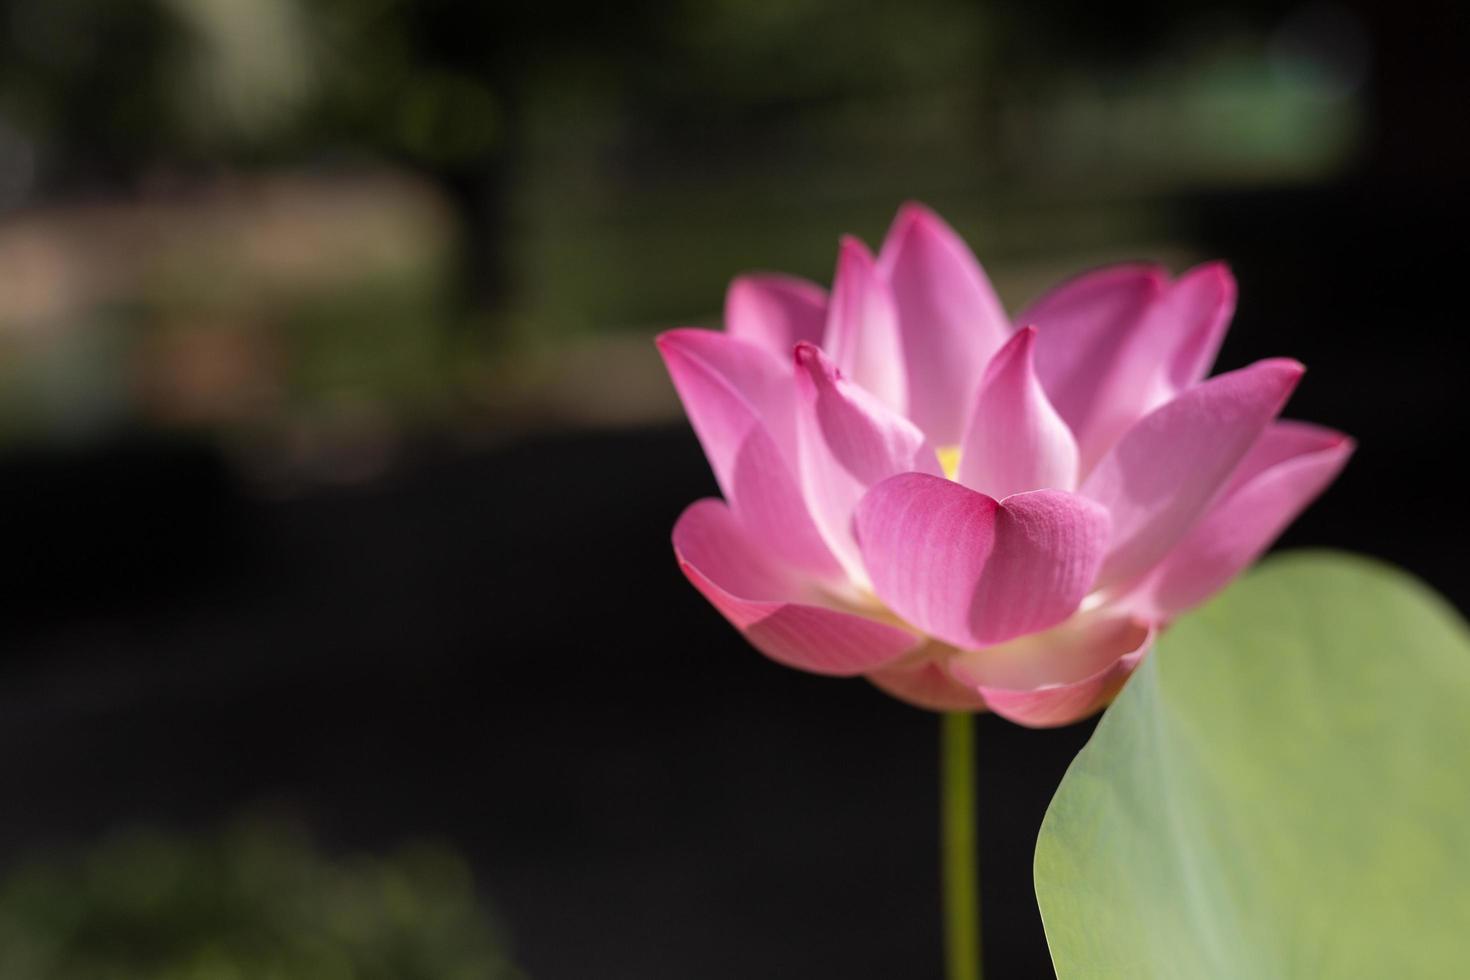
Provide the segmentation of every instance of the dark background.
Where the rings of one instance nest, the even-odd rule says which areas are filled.
[[[876,237],[902,199],[927,200],[971,240],[1011,309],[1076,268],[1124,257],[1230,260],[1242,291],[1221,367],[1286,353],[1310,366],[1289,413],[1351,432],[1361,448],[1341,480],[1282,540],[1358,550],[1407,566],[1466,610],[1462,295],[1468,140],[1465,9],[1457,3],[1031,5],[771,3],[532,4],[0,1],[0,661],[0,870],[78,850],[134,825],[199,834],[262,806],[290,810],[331,854],[385,851],[406,840],[437,839],[465,856],[527,975],[543,978],[937,977],[936,720],[854,681],[823,680],[774,666],[748,649],[676,572],[667,537],[677,513],[715,487],[648,342],[661,327],[715,321],[725,280],[749,267],[779,267],[827,280],[839,232]],[[979,725],[986,964],[995,977],[1050,975],[1030,880],[1031,847],[1048,799],[1092,724],[1032,733],[987,717]]]

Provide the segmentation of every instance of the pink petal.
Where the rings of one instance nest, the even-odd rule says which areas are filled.
[[[884,692],[910,705],[932,711],[983,711],[987,706],[979,692],[956,681],[945,667],[945,663],[954,653],[954,647],[932,641],[918,651],[868,674],[867,679]]]
[[[795,277],[768,273],[740,276],[732,282],[726,294],[724,320],[727,331],[786,360],[797,342],[817,343],[821,339],[827,317],[827,299],[825,291],[815,283]]]
[[[1111,700],[1151,646],[1154,634],[1148,623],[1104,612],[1082,615],[1056,629],[1024,637],[998,647],[959,653],[948,664],[950,672],[957,680],[977,690],[991,710],[1012,721],[1030,727],[1051,727],[1070,723],[1089,716]]]
[[[1071,615],[1091,586],[1106,544],[1107,516],[1101,507],[1076,495],[1049,490],[1014,495],[1001,502],[942,478],[907,472],[878,484],[860,501],[856,516],[857,535],[875,592],[892,610],[930,635],[963,648],[983,647],[1055,625]]]
[[[823,346],[840,370],[850,379],[900,413],[906,410],[908,398],[903,356],[893,299],[888,285],[876,268],[872,255],[862,242],[849,236],[842,239],[834,282]]]
[[[852,530],[853,510],[869,488],[895,474],[913,471],[937,474],[941,472],[935,452],[915,426],[862,388],[846,380],[820,349],[803,343],[796,348],[800,474],[810,510],[824,539],[853,580],[864,583],[867,578]]]
[[[657,339],[658,346],[723,493],[752,537],[785,561],[824,579],[835,581],[845,578],[808,512],[795,476],[795,405],[791,367],[763,350],[729,335],[712,331],[683,329],[666,332]]]
[[[745,535],[733,513],[721,500],[703,499],[689,506],[676,523],[672,541],[683,572],[705,597],[763,653],[782,664],[818,673],[838,675],[860,674],[886,665],[921,645],[922,639],[903,629],[842,610],[820,592],[774,562]]]
[[[1338,432],[1298,422],[1278,422],[1268,429],[1238,466],[1224,494],[1149,576],[1130,605],[1158,618],[1168,618],[1207,599],[1259,557],[1304,508],[1332,483],[1356,448],[1352,440]]]
[[[957,480],[970,488],[997,498],[1041,488],[1076,489],[1078,450],[1072,434],[1048,400],[1035,375],[1032,358],[1036,329],[1028,326],[1013,336],[988,365],[962,446]]]
[[[1036,371],[1054,406],[1076,436],[1086,460],[1091,462],[1105,448],[1112,430],[1132,419],[1132,407],[1119,403],[1115,391],[1123,386],[1113,377],[1130,366],[1128,341],[1151,304],[1162,294],[1168,281],[1165,272],[1155,265],[1116,265],[1080,275],[1044,295],[1016,318],[1017,324],[1038,326]],[[1130,401],[1134,394],[1125,390],[1119,394]]]
[[[1224,264],[1212,263],[1191,270],[1171,284],[1161,268],[1145,265],[1120,265],[1086,274],[1054,290],[1020,315],[1016,322],[1038,326],[1037,372],[1049,397],[1078,440],[1082,473],[1086,473],[1134,421],[1171,398],[1208,372],[1234,308],[1235,284]]]
[[[742,434],[747,423],[746,414],[751,414],[775,436],[779,445],[795,459],[794,393],[789,349],[778,356],[748,341],[723,332],[696,328],[678,328],[664,332],[655,340],[695,430],[704,440],[703,429],[725,446],[728,441],[728,424],[736,434]],[[726,401],[725,392],[731,392],[745,404],[743,411],[709,413]]]
[[[1082,493],[1105,506],[1112,518],[1112,538],[1109,553],[1098,580],[1098,588],[1127,586],[1155,565],[1182,538],[1227,482],[1233,470],[1281,409],[1305,369],[1296,361],[1274,358],[1204,381],[1146,416],[1126,432],[1083,484]]]
[[[1236,281],[1224,262],[1209,262],[1189,270],[1177,279],[1150,311],[1151,322],[1146,331],[1160,346],[1172,350],[1165,369],[1171,395],[1191,386],[1205,377],[1213,365],[1235,310],[1237,295]]]
[[[1011,324],[983,271],[966,244],[943,220],[921,204],[910,203],[901,208],[882,246],[878,266],[891,285],[907,369],[908,415],[938,445],[958,444],[983,366],[1008,338]]]

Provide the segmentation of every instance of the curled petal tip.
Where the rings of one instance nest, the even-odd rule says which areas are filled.
[[[822,350],[816,345],[805,341],[797,343],[793,349],[793,356],[795,364],[799,367],[809,369],[813,366],[822,364]]]

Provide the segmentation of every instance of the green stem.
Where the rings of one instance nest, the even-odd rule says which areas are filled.
[[[941,746],[941,817],[944,936],[947,980],[981,980],[980,918],[976,842],[975,748],[974,715],[968,712],[947,712],[942,717]]]

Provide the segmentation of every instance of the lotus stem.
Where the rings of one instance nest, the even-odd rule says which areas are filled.
[[[941,828],[945,963],[947,980],[982,980],[980,917],[976,837],[975,747],[974,716],[971,712],[948,712],[941,716]]]

